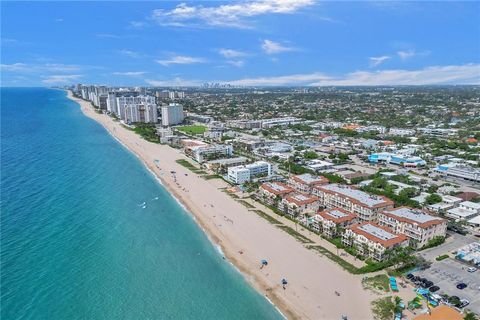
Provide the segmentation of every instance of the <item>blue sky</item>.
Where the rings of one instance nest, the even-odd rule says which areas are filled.
[[[1,64],[2,86],[44,86],[80,83],[147,86],[196,85],[206,82],[221,82],[240,85],[371,85],[462,84],[480,84],[480,2],[380,2],[370,1],[340,2],[324,2],[312,0],[253,0],[249,1],[139,2],[1,2]]]

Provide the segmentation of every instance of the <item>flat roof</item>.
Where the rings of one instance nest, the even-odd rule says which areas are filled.
[[[314,202],[318,200],[318,197],[317,197],[313,195],[309,195],[300,193],[297,193],[286,197],[285,200],[289,202],[293,202],[297,204],[297,205],[301,205],[310,203]]]
[[[364,224],[366,225],[359,226],[358,229],[362,230],[372,235],[381,240],[387,241],[395,238],[397,236],[393,233],[391,233],[372,224]]]
[[[413,223],[417,224],[423,227],[427,227],[431,225],[440,224],[444,222],[443,219],[432,216],[421,210],[407,207],[398,207],[400,208],[395,208],[384,211],[384,214],[391,216],[401,221]]]
[[[267,182],[261,185],[261,189],[262,188],[272,193],[277,194],[281,194],[288,193],[293,191],[293,189],[284,184],[279,182],[274,181],[272,182]]]
[[[476,215],[476,213],[471,211],[472,210],[463,209],[459,207],[458,207],[447,210],[447,213],[450,214],[457,216],[461,218],[466,218],[471,216]]]
[[[325,190],[343,195],[350,198],[355,200],[370,207],[377,206],[383,204],[393,204],[393,202],[388,198],[376,195],[372,195],[360,190],[351,187],[346,185],[336,184],[331,184],[322,186],[316,188],[320,190]]]
[[[292,176],[292,179],[306,184],[311,184],[324,183],[329,181],[325,178],[321,176],[315,176],[309,173],[305,173],[300,175]]]
[[[352,220],[356,218],[356,216],[355,215],[350,213],[343,209],[339,208],[333,208],[317,213],[323,218],[332,221],[336,223],[341,223],[343,222]]]

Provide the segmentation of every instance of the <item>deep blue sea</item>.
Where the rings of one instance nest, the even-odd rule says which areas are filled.
[[[98,124],[82,114],[77,104],[67,99],[64,91],[39,88],[1,88],[1,319],[280,319],[280,315],[272,305],[245,282],[243,278],[219,253],[191,217],[169,194],[144,167],[138,159],[119,144]]]

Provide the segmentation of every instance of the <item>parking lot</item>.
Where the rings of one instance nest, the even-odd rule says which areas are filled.
[[[414,274],[427,279],[433,281],[435,285],[440,287],[440,290],[435,293],[440,294],[444,293],[450,296],[457,296],[461,299],[466,299],[470,301],[470,304],[466,308],[480,314],[480,269],[472,273],[467,272],[468,266],[453,259],[449,258],[441,261],[435,261],[430,268],[423,271],[414,272]],[[461,282],[467,283],[468,287],[462,290],[456,288],[456,285]]]
[[[434,261],[439,256],[456,250],[464,246],[473,242],[477,241],[479,240],[469,236],[463,236],[459,234],[451,232],[448,232],[449,236],[444,244],[436,247],[424,250],[419,252],[419,255],[430,261]]]

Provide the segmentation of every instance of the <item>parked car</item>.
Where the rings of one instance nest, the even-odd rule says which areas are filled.
[[[428,280],[424,282],[424,288],[428,288],[434,285],[435,284],[431,281]]]
[[[472,273],[478,270],[476,269],[478,268],[472,267],[471,267],[466,270],[471,273]]]
[[[456,307],[461,308],[463,308],[469,305],[470,304],[469,300],[465,299],[460,299],[460,303],[456,305]]]
[[[461,283],[457,284],[456,288],[462,290],[464,289],[468,286],[467,285],[466,283]]]
[[[437,286],[431,286],[429,289],[429,291],[433,293],[434,292],[438,291],[440,288]]]
[[[406,278],[410,280],[415,277],[414,276],[412,273],[410,273],[406,275]]]

